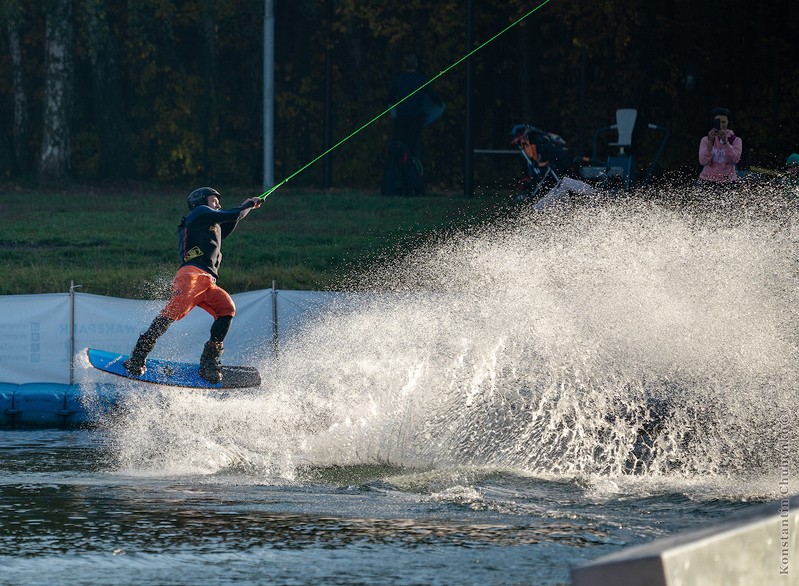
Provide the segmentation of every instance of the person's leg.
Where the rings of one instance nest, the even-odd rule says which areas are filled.
[[[208,289],[200,306],[215,318],[210,330],[210,337],[204,346],[200,361],[200,375],[210,383],[219,383],[222,379],[222,373],[220,360],[224,350],[224,341],[236,312],[235,304],[229,294],[218,286],[214,285]]]
[[[394,140],[391,146],[397,166],[397,195],[407,196],[412,195],[424,195],[424,181],[421,169],[421,162],[420,155],[423,118],[421,117],[396,118]]]
[[[420,158],[421,152],[421,137],[423,125],[423,117],[419,117],[403,118],[398,118],[395,122],[395,129],[394,140],[403,143],[410,155]]]
[[[158,338],[165,333],[174,320],[162,315],[158,315],[153,321],[147,331],[140,335],[129,359],[123,362],[125,369],[133,375],[140,376],[146,372],[146,358],[153,349]]]
[[[123,363],[127,371],[134,375],[139,376],[146,372],[146,358],[153,349],[158,338],[165,333],[172,323],[181,319],[202,299],[202,293],[214,282],[211,277],[197,268],[191,267],[184,267],[177,272],[172,283],[172,295],[164,308],[151,324],[147,331],[140,335],[129,359]]]

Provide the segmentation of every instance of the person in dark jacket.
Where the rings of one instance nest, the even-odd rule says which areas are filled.
[[[392,114],[395,118],[393,140],[404,143],[413,157],[421,158],[421,133],[425,122],[424,105],[425,96],[434,103],[440,103],[440,97],[428,86],[412,95],[396,106]],[[403,57],[403,70],[394,77],[388,96],[388,103],[393,104],[411,94],[427,83],[428,79],[418,69],[418,58],[413,54]]]
[[[387,158],[382,190],[383,195],[404,195],[414,193],[420,196],[424,190],[421,167],[421,142],[422,130],[426,122],[425,101],[439,105],[443,103],[437,93],[427,86],[428,78],[418,71],[418,61],[415,55],[410,54],[403,57],[403,69],[393,79],[387,98],[388,105],[398,104],[389,113],[394,120],[392,136],[387,151]]]
[[[224,342],[236,310],[235,305],[230,295],[216,283],[222,256],[221,249],[222,240],[231,234],[239,222],[252,210],[261,206],[262,200],[257,197],[248,198],[238,207],[225,210],[221,209],[219,192],[209,186],[193,190],[186,199],[190,213],[183,217],[178,228],[178,236],[181,264],[173,280],[171,297],[165,306],[144,333],[140,335],[129,360],[124,361],[125,368],[132,374],[139,376],[146,371],[146,358],[153,349],[158,338],[165,333],[171,324],[183,318],[195,307],[199,306],[215,318],[210,331],[210,338],[204,347],[200,360],[200,375],[210,383],[219,383],[222,377],[220,359],[223,352]]]

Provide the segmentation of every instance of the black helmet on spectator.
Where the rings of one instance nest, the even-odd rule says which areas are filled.
[[[202,187],[191,192],[187,198],[187,204],[189,209],[192,210],[199,206],[207,203],[207,198],[212,195],[220,196],[219,192],[212,188],[208,187]]]

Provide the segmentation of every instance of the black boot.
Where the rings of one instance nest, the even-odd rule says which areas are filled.
[[[139,336],[138,340],[133,350],[129,359],[123,362],[125,369],[134,376],[142,376],[146,371],[146,358],[152,350],[157,339],[151,336],[146,332]]]
[[[208,340],[205,345],[200,360],[200,373],[201,377],[210,383],[215,384],[221,382],[222,378],[222,373],[220,359],[224,349],[223,341]]]
[[[123,365],[128,372],[136,376],[142,376],[146,371],[146,358],[153,349],[158,338],[166,331],[174,320],[161,316],[157,316],[154,320],[146,332],[140,335],[129,359],[123,362]]]

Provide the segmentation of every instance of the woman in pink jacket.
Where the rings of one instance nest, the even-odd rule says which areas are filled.
[[[699,177],[699,184],[711,184],[727,183],[737,181],[736,164],[740,161],[742,150],[742,141],[728,128],[730,120],[730,112],[725,108],[716,108],[712,110],[713,122],[713,127],[701,141],[699,149],[699,161],[703,168]]]

